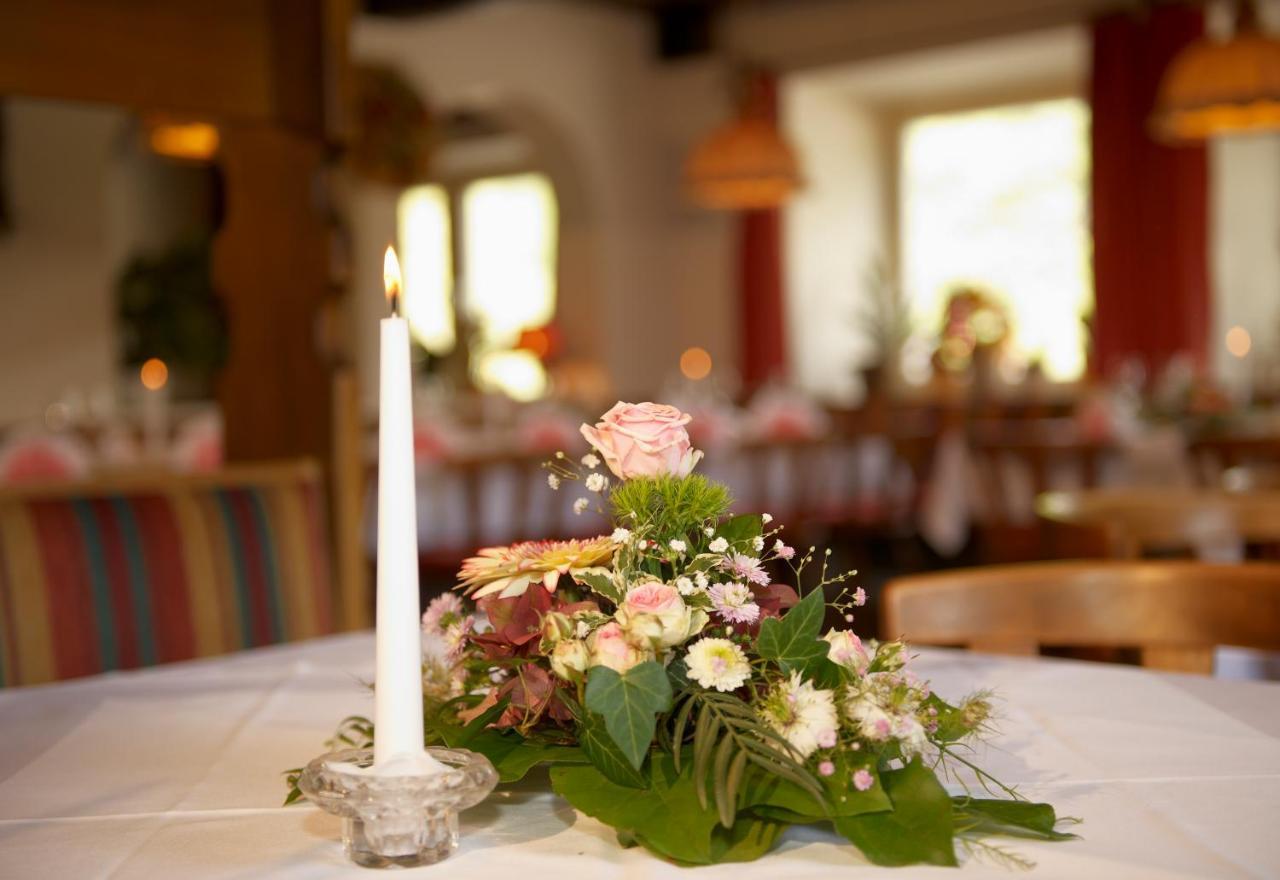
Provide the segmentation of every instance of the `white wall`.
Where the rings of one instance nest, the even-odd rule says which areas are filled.
[[[793,77],[783,89],[784,124],[802,163],[806,186],[784,210],[786,315],[792,379],[799,386],[825,398],[846,403],[857,399],[862,387],[855,375],[870,346],[859,320],[859,304],[866,295],[869,276],[876,264],[887,259],[890,230],[886,177],[893,168],[881,118],[831,84]]]
[[[1280,136],[1267,135],[1216,141],[1210,147],[1210,268],[1214,301],[1209,343],[1210,365],[1233,389],[1241,392],[1260,370],[1280,367]],[[1234,325],[1243,326],[1252,336],[1252,350],[1244,360],[1228,354],[1224,342],[1225,332]]]
[[[113,382],[116,356],[112,293],[112,247],[108,224],[107,167],[128,119],[121,110],[12,98],[3,101],[6,143],[5,176],[13,228],[0,236],[0,424],[40,416],[48,405],[73,389],[87,394]]]
[[[604,362],[621,397],[651,391],[673,368],[683,347],[701,343],[723,364],[734,360],[737,324],[732,305],[730,230],[726,218],[685,209],[680,202],[680,163],[692,140],[727,112],[726,94],[714,68],[703,65],[661,66],[653,56],[648,20],[639,14],[582,4],[514,2],[507,0],[416,19],[361,19],[354,28],[353,53],[356,60],[394,65],[436,108],[516,109],[534,114],[554,129],[571,158],[583,201],[574,224],[566,214],[560,247],[575,269],[562,280],[558,319],[565,328],[570,353]],[[379,313],[380,253],[392,227],[385,193],[374,193],[362,208],[362,186],[354,194],[357,221],[380,225],[380,233],[355,232],[355,298],[363,304],[356,336],[364,343],[358,356],[363,365],[374,364],[371,324]],[[373,393],[374,377],[366,365],[364,372],[366,395]]]

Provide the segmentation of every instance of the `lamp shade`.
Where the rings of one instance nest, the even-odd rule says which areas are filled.
[[[776,207],[786,201],[800,183],[795,153],[770,119],[755,114],[745,114],[715,130],[694,148],[686,164],[685,174],[687,187],[693,200],[704,207],[731,210],[750,210]]]
[[[1202,39],[1192,44],[1173,60],[1162,81],[1152,122],[1155,135],[1167,141],[1196,141],[1219,135],[1280,130],[1280,41],[1257,30],[1247,6],[1239,29],[1234,37],[1225,42]]]

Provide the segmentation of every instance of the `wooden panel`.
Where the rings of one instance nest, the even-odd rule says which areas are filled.
[[[219,400],[225,414],[227,455],[232,461],[308,454],[329,461],[330,381],[317,347],[317,324],[328,285],[328,237],[321,206],[324,145],[274,127],[228,127],[224,132],[222,153],[227,211],[224,226],[215,243],[214,262],[215,285],[226,303],[230,323],[228,363],[219,384]]]
[[[42,0],[38,2],[7,4],[0,30],[0,92],[43,97],[105,102],[142,110],[161,110],[264,119],[271,115],[272,96],[266,4],[260,0],[220,0],[214,4],[202,0]]]

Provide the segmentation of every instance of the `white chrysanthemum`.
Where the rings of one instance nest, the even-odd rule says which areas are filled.
[[[777,685],[763,703],[761,714],[768,724],[783,737],[802,758],[806,758],[819,748],[824,741],[829,741],[838,726],[838,715],[833,691],[816,689],[811,683],[801,680],[799,672],[794,672],[790,679]]]
[[[725,692],[733,691],[745,684],[750,677],[751,671],[747,658],[740,647],[726,638],[702,638],[691,646],[685,658],[689,677],[704,687]]]

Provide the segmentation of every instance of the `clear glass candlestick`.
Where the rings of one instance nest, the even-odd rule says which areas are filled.
[[[332,752],[312,760],[298,781],[303,794],[323,809],[343,818],[343,840],[346,853],[354,863],[367,867],[412,867],[440,862],[456,849],[458,842],[458,812],[482,801],[494,789],[499,777],[485,756],[462,749],[428,748],[430,756],[448,768],[439,773],[395,775],[373,771],[373,750],[357,749]]]

